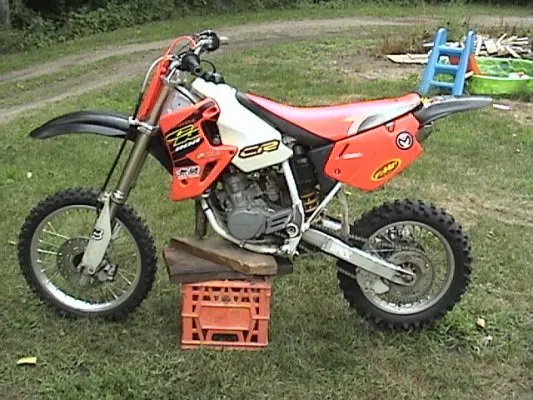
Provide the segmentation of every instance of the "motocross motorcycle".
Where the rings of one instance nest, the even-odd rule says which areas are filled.
[[[23,276],[39,298],[65,316],[95,316],[115,320],[123,318],[138,307],[151,290],[156,270],[156,249],[150,232],[126,201],[150,153],[170,174],[170,197],[171,201],[195,200],[195,234],[203,238],[209,225],[222,238],[250,252],[268,254],[291,264],[297,255],[319,252],[336,259],[337,279],[344,299],[363,316],[384,328],[409,330],[427,326],[451,310],[468,286],[472,260],[467,235],[450,214],[425,201],[405,199],[385,202],[350,224],[343,184],[367,192],[380,188],[410,165],[422,152],[421,144],[433,130],[433,121],[453,113],[490,106],[492,98],[439,96],[425,99],[413,92],[400,97],[320,107],[296,107],[281,104],[263,97],[241,92],[227,84],[213,63],[199,57],[220,47],[222,38],[210,30],[176,38],[148,70],[132,117],[115,113],[75,112],[57,117],[30,132],[32,138],[45,139],[66,134],[90,133],[124,140],[102,189],[74,188],[59,191],[38,203],[27,217],[19,233],[18,254]],[[115,187],[107,188],[128,141],[134,142]],[[341,211],[332,215],[326,208],[335,197]]]

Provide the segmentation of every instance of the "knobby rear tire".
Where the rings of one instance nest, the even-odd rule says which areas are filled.
[[[357,281],[338,270],[337,275],[339,286],[351,308],[355,309],[363,317],[379,327],[392,330],[419,330],[429,326],[454,308],[455,304],[459,301],[469,285],[472,261],[470,244],[467,236],[460,225],[456,223],[452,216],[432,204],[418,200],[406,200],[387,202],[363,215],[352,227],[352,234],[368,239],[380,229],[394,222],[409,221],[419,222],[427,225],[441,233],[451,247],[455,264],[454,274],[450,286],[442,298],[434,305],[420,312],[413,314],[395,314],[384,310],[371,303],[364,294]],[[339,260],[337,266],[355,275],[358,269],[345,261]],[[351,244],[361,247],[361,243],[353,242]]]
[[[131,207],[127,205],[121,206],[116,217],[131,233],[138,248],[141,261],[140,278],[130,295],[116,307],[104,311],[94,312],[84,312],[66,305],[53,296],[42,285],[36,275],[32,264],[31,247],[34,234],[40,223],[51,213],[66,206],[83,205],[101,208],[102,204],[98,199],[98,192],[94,190],[85,188],[73,188],[62,190],[40,201],[31,211],[22,225],[18,241],[18,257],[21,271],[27,283],[41,301],[57,311],[61,315],[67,317],[98,317],[108,320],[123,320],[136,309],[147,296],[152,287],[155,278],[157,262],[156,250],[153,238],[149,230]]]

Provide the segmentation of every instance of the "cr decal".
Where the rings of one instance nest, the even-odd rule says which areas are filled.
[[[399,168],[401,164],[401,160],[399,159],[392,159],[381,166],[374,171],[371,177],[372,182],[373,181],[380,181],[386,178]]]
[[[242,149],[239,154],[239,158],[247,158],[257,156],[267,152],[271,152],[275,151],[279,148],[280,140],[272,140],[267,142],[256,145],[249,146]]]

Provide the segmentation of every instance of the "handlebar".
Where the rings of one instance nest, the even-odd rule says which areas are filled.
[[[189,52],[182,57],[181,62],[181,69],[192,73],[195,75],[199,75],[201,72],[200,60],[199,56],[194,53],[190,52]]]
[[[218,49],[222,45],[228,44],[229,40],[227,37],[219,37],[218,34],[210,30],[206,30],[188,37],[192,44],[187,51],[182,52],[178,54],[175,53],[171,55],[171,61],[170,70],[174,71],[177,69],[185,72],[189,72],[199,77],[202,73],[200,55],[205,52],[212,52]],[[172,71],[169,76],[173,74]]]

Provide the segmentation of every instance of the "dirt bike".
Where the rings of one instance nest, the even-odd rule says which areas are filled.
[[[228,85],[213,63],[199,57],[220,48],[222,38],[210,30],[176,38],[147,71],[134,112],[130,118],[116,113],[74,112],[53,119],[29,133],[32,138],[45,139],[66,134],[88,133],[124,139],[102,189],[69,188],[38,202],[24,222],[19,236],[18,253],[22,274],[39,298],[65,316],[95,316],[114,320],[124,318],[139,306],[151,290],[156,270],[156,251],[152,235],[127,201],[149,153],[169,172],[171,201],[195,200],[195,235],[205,237],[208,224],[224,240],[244,251],[269,255],[292,264],[297,255],[318,252],[336,258],[338,284],[347,302],[364,317],[384,328],[409,329],[427,326],[451,310],[468,287],[472,261],[469,240],[461,226],[444,210],[424,201],[404,199],[385,202],[350,224],[343,184],[367,192],[378,189],[404,170],[422,153],[422,143],[433,131],[433,121],[453,113],[490,106],[492,98],[439,96],[424,99],[415,92],[399,97],[320,107],[298,107],[281,104],[257,95],[243,93]],[[129,140],[133,145],[115,188],[108,190],[109,182]],[[325,209],[335,197],[342,212],[333,216]],[[122,254],[132,258],[121,262],[116,259]],[[442,255],[432,259],[432,249]]]

